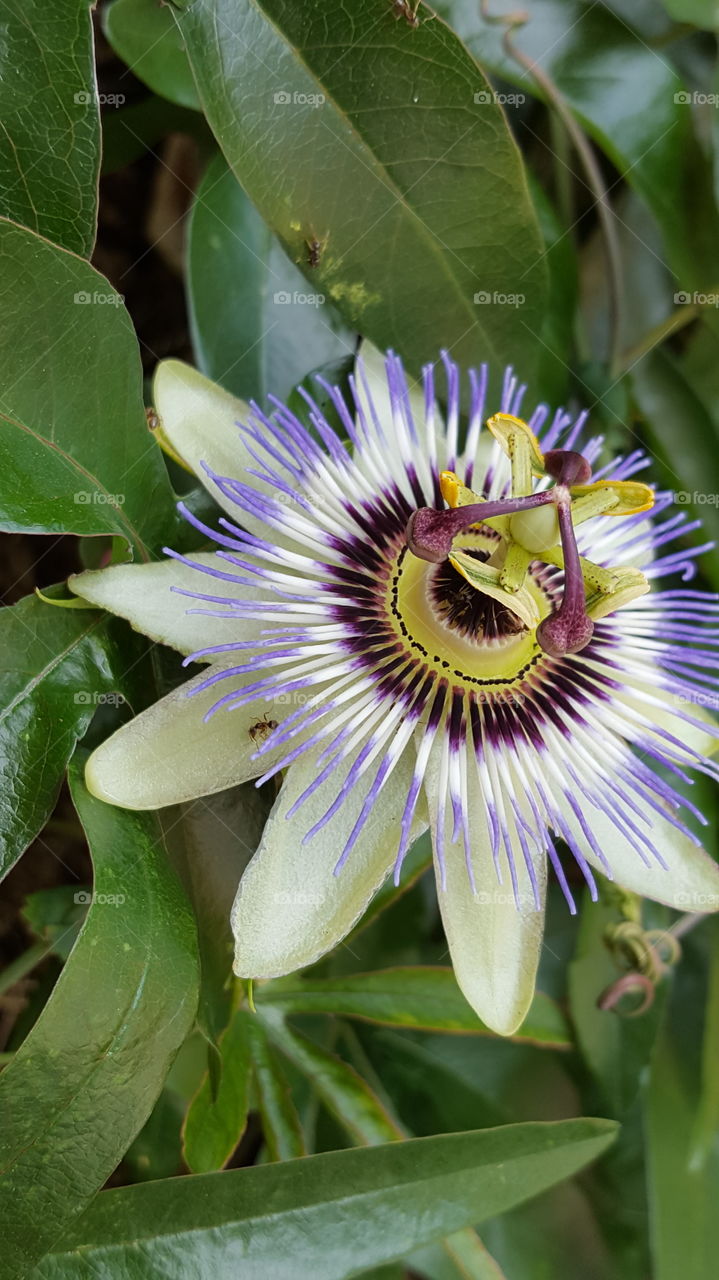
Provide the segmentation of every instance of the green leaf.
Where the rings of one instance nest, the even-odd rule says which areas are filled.
[[[4,69],[0,79],[0,213],[38,232],[66,248],[89,257],[95,240],[100,144],[99,108],[94,63],[90,0],[54,0],[50,6],[42,0],[4,0],[0,33],[0,61]]]
[[[305,1145],[299,1119],[290,1092],[290,1088],[264,1029],[257,1018],[253,1017],[248,1023],[251,1056],[262,1124],[269,1159],[274,1162],[287,1160],[305,1155]]]
[[[327,1108],[346,1130],[354,1142],[371,1145],[394,1140],[403,1137],[402,1130],[367,1083],[352,1067],[305,1036],[284,1026],[281,1021],[274,1019],[267,1024],[268,1033],[282,1052],[299,1071],[306,1075],[310,1083]]]
[[[413,1273],[417,1271],[433,1280],[507,1280],[505,1274],[474,1231],[466,1230],[452,1234],[440,1245],[431,1245],[415,1253],[408,1259]]]
[[[147,431],[142,394],[142,370],[137,341],[127,312],[109,282],[84,261],[13,224],[0,219],[0,274],[4,322],[0,336],[0,527],[10,531],[121,535],[145,559],[171,537],[176,521],[173,496],[160,450]]]
[[[36,891],[26,898],[21,914],[31,931],[41,939],[44,945],[42,951],[43,955],[50,951],[65,962],[75,944],[86,914],[86,909],[82,902],[77,901],[77,891],[73,885],[59,885]]]
[[[624,972],[612,957],[605,940],[607,928],[626,919],[617,908],[605,902],[592,902],[587,892],[583,903],[576,955],[569,968],[569,989],[571,1013],[581,1052],[600,1089],[603,1103],[615,1118],[622,1118],[636,1099],[658,1029],[666,991],[660,987],[650,1008],[638,1016],[628,1016],[613,1009],[601,1010],[596,1003],[605,989],[620,978]]]
[[[703,521],[703,532],[707,539],[719,540],[719,500],[716,480],[707,466],[707,452],[714,456],[717,446],[717,432],[706,407],[671,356],[661,350],[654,350],[637,363],[632,372],[632,383],[634,395],[645,419],[649,436],[663,466],[667,484],[674,490],[676,511],[689,509]],[[719,584],[719,552],[716,547],[701,558],[701,567],[711,578],[715,585]]]
[[[414,28],[374,0],[360,0],[350,7],[328,0],[292,6],[277,0],[198,0],[177,14],[206,116],[230,165],[261,214],[316,289],[337,305],[349,324],[382,348],[395,347],[415,372],[445,344],[464,366],[485,358],[500,367],[512,361],[530,378],[546,294],[546,277],[541,240],[519,154],[500,108],[493,101],[476,103],[474,95],[488,92],[484,76],[455,35],[442,22],[429,20]],[[320,245],[319,262],[310,267],[307,241]]]
[[[172,1089],[164,1088],[148,1120],[124,1156],[123,1165],[130,1175],[128,1181],[138,1182],[170,1177],[180,1172],[182,1163],[181,1132],[184,1111],[183,1100]]]
[[[220,1040],[221,1070],[218,1087],[214,1098],[209,1072],[192,1102],[186,1116],[184,1127],[184,1155],[186,1163],[193,1173],[204,1173],[222,1168],[231,1157],[241,1138],[246,1125],[248,1109],[251,1059],[250,1054],[250,1032],[248,1021],[253,1015],[238,1009]]]
[[[156,93],[180,106],[200,110],[200,104],[182,40],[169,6],[158,4],[157,0],[115,0],[104,13],[103,24],[106,37],[114,50],[140,80]]]
[[[661,228],[670,266],[685,288],[711,289],[719,276],[719,218],[711,195],[709,170],[693,132],[692,113],[683,82],[663,52],[651,48],[626,23],[599,4],[586,4],[581,0],[533,0],[527,24],[512,34],[518,49],[548,73],[585,130],[650,207]],[[438,0],[437,9],[447,17],[483,65],[518,86],[522,92],[542,96],[531,73],[507,55],[502,42],[504,27],[483,22],[477,0]],[[516,4],[491,4],[492,13],[515,11]]]
[[[719,1217],[716,1210],[719,1187],[719,1152],[714,1128],[708,1146],[697,1146],[698,1123],[711,1083],[702,1072],[702,1044],[705,1007],[709,999],[711,1021],[716,1017],[710,1006],[716,999],[716,991],[706,987],[707,947],[702,947],[700,936],[716,951],[717,941],[716,920],[703,926],[688,941],[682,960],[676,971],[671,998],[652,1060],[650,1080],[645,1099],[645,1115],[653,1270],[656,1280],[703,1280],[714,1273],[719,1246]],[[716,1049],[716,1027],[710,1032],[714,1043],[706,1048]],[[712,1074],[717,1073],[714,1060]]]
[[[184,878],[193,907],[197,925],[202,978],[198,1016],[199,1026],[208,1041],[217,1043],[232,1014],[233,994],[232,966],[234,943],[230,922],[230,913],[240,879],[259,843],[271,805],[269,796],[255,787],[252,782],[197,800],[181,807],[183,818],[182,826]]]
[[[37,1272],[38,1280],[112,1280],[138,1280],[147,1275],[191,1274],[194,1280],[227,1280],[240,1274],[243,1280],[294,1280],[299,1273],[320,1280],[339,1280],[402,1255],[423,1244],[500,1213],[576,1172],[602,1153],[615,1137],[616,1126],[604,1120],[584,1119],[548,1124],[528,1124],[329,1153],[278,1165],[231,1171],[105,1192],[64,1243],[65,1253],[46,1259]]]
[[[248,199],[220,153],[211,162],[197,190],[189,222],[187,286],[194,347],[200,369],[240,398],[264,400],[269,391],[283,400],[310,370],[354,353],[354,335],[342,324],[336,310],[326,303],[318,286],[309,285]]]
[[[79,739],[84,735],[99,703],[123,700],[116,688],[120,659],[105,618],[93,610],[69,611],[54,608],[33,596],[0,611],[0,877],[6,873],[44,825],[54,806],[67,763]]]
[[[212,138],[202,116],[188,108],[182,108],[157,95],[149,95],[105,116],[103,120],[103,149],[101,171],[102,175],[113,173],[140,158],[149,150],[153,150],[169,133],[183,133],[196,138],[199,144],[206,148],[212,145]]]
[[[719,29],[719,3],[715,0],[661,0],[663,6],[672,18],[681,23],[689,23],[706,30],[710,31]]]
[[[571,358],[572,338],[578,290],[576,257],[573,244],[567,229],[562,226],[555,210],[541,187],[533,180],[530,186],[546,248],[546,260],[549,272],[549,293],[545,315],[539,336],[540,352],[539,395],[550,404],[558,404],[565,398]]]
[[[0,1215],[4,1244],[0,1268],[1,1280],[21,1280],[104,1184],[151,1111],[171,1062],[192,1023],[197,995],[197,967],[192,917],[167,859],[156,816],[111,808],[92,798],[81,781],[84,758],[80,755],[71,773],[72,794],[91,847],[95,871],[94,895],[83,931],[40,1019],[0,1078]]]
[[[713,1149],[719,1129],[719,1074],[716,1069],[719,1052],[719,927],[712,917],[707,927],[712,942],[707,983],[702,1051],[701,1085],[692,1140],[690,1167],[691,1171],[702,1171],[711,1160]]]
[[[309,980],[293,978],[260,986],[256,993],[256,1005],[274,1005],[289,1013],[332,1013],[395,1026],[491,1035],[462,996],[450,968],[423,966],[398,968],[337,978]],[[557,1048],[568,1048],[572,1042],[565,1020],[558,1007],[542,993],[537,993],[525,1022],[513,1038]]]

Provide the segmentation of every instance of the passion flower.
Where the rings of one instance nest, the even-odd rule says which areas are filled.
[[[422,389],[410,388],[398,358],[369,352],[350,381],[350,397],[324,384],[335,427],[309,396],[304,420],[274,400],[269,411],[244,405],[178,361],[159,365],[154,398],[165,437],[225,511],[214,530],[180,503],[183,514],[216,550],[81,574],[71,589],[208,667],[105,741],[89,760],[86,781],[96,796],[127,808],[154,808],[199,797],[250,779],[283,779],[259,849],[242,877],[233,913],[238,975],[273,978],[314,962],[346,935],[388,873],[398,877],[409,844],[430,825],[442,916],[458,982],[480,1017],[497,1032],[511,1033],[523,1019],[532,996],[541,944],[548,863],[574,911],[573,895],[555,842],[562,841],[595,895],[594,870],[639,894],[695,911],[719,907],[719,874],[686,821],[702,817],[676,790],[688,767],[716,774],[707,754],[717,733],[711,719],[716,601],[685,586],[701,549],[667,549],[694,526],[634,477],[647,464],[640,452],[596,466],[602,441],[582,438],[586,419],[539,407],[520,420],[523,389],[508,371],[498,403],[487,404],[488,370],[470,371],[467,428],[460,443],[460,370],[445,356],[442,388],[432,365],[424,369]],[[679,584],[647,593],[664,575],[679,575]]]

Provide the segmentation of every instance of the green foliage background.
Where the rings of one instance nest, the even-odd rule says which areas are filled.
[[[719,4],[710,0],[527,0],[524,23],[509,0],[351,0],[114,0],[94,11],[87,0],[3,0],[0,37],[0,521],[9,557],[62,535],[68,569],[112,559],[151,559],[194,535],[175,515],[175,493],[202,502],[147,431],[145,375],[159,355],[176,354],[170,293],[159,352],[141,336],[152,279],[140,255],[133,299],[96,238],[99,193],[166,171],[183,197],[154,235],[181,276],[196,364],[243,397],[288,396],[316,369],[344,379],[361,337],[397,350],[413,372],[446,345],[461,364],[515,365],[535,398],[586,405],[613,450],[649,449],[655,474],[719,536],[716,459],[719,430]],[[707,1280],[719,1250],[719,927],[644,903],[641,926],[682,936],[644,1014],[598,1008],[599,996],[632,962],[612,938],[637,905],[607,894],[573,921],[552,897],[539,990],[526,1023],[510,1042],[491,1037],[464,1002],[447,965],[422,842],[413,850],[401,889],[384,888],[346,944],[306,974],[261,985],[252,1013],[244,991],[229,982],[229,901],[261,831],[269,800],[248,786],[158,816],[104,807],[84,790],[81,767],[91,745],[180,679],[176,659],[95,610],[58,608],[31,593],[0,612],[0,867],[25,885],[17,916],[2,934],[0,1112],[0,1279],[295,1278],[299,1276],[507,1280]],[[43,875],[41,852],[57,848],[81,850],[65,874]],[[716,854],[716,796],[707,784],[700,795]],[[719,554],[703,557],[704,585],[719,588]]]

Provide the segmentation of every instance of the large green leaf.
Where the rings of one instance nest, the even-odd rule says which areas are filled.
[[[581,124],[650,207],[661,228],[670,265],[685,288],[708,290],[719,276],[719,220],[711,194],[710,173],[693,132],[691,96],[664,52],[650,47],[627,24],[602,5],[581,0],[533,0],[527,24],[512,35],[521,52],[548,72]],[[526,94],[539,94],[537,83],[530,71],[508,56],[502,42],[504,27],[483,21],[477,0],[439,0],[437,7],[451,22],[483,65],[513,83]],[[517,11],[515,0],[492,0],[491,13],[499,15]]]
[[[513,361],[530,377],[547,290],[541,240],[516,144],[480,70],[456,36],[441,21],[424,21],[416,28],[373,0],[360,0],[350,7],[328,0],[293,5],[281,0],[199,0],[176,9],[205,113],[229,163],[259,211],[314,286],[336,304],[350,324],[383,348],[394,346],[415,370],[445,344],[461,364],[485,358],[500,366]]]
[[[175,526],[173,496],[159,449],[147,430],[142,394],[142,371],[137,340],[123,302],[107,280],[84,261],[8,221],[0,220],[0,284],[3,319],[0,335],[0,529],[31,532],[115,533],[127,538],[137,555],[148,558],[151,549],[158,551]]]
[[[259,987],[256,996],[258,1006],[274,1005],[289,1013],[333,1013],[396,1026],[491,1035],[460,993],[451,969],[431,966],[403,967],[370,973],[325,979],[305,980],[293,978]],[[537,993],[525,1022],[513,1038],[565,1049],[571,1045],[571,1037],[565,1020],[557,1005],[541,993]]]
[[[134,74],[155,92],[180,106],[196,109],[200,106],[193,78],[179,32],[173,20],[169,6],[157,4],[157,0],[116,0],[105,11],[103,25],[108,41]]]
[[[95,238],[100,147],[99,103],[95,75],[90,0],[3,0],[0,33],[0,120],[0,213],[85,256],[90,256]]]
[[[4,1245],[0,1259],[1,1280],[24,1277],[101,1188],[150,1113],[171,1061],[191,1026],[197,999],[197,961],[192,917],[167,858],[156,816],[115,809],[90,797],[81,780],[84,759],[81,755],[71,774],[73,798],[90,843],[95,871],[94,891],[85,926],[42,1016],[0,1078],[0,1220]]]
[[[188,232],[188,291],[194,346],[199,366],[204,372],[239,397],[263,399],[269,391],[283,400],[310,370],[354,353],[354,338],[317,289],[311,289],[243,191],[221,154],[212,160],[196,192]]]
[[[338,1280],[402,1255],[423,1244],[501,1212],[576,1172],[604,1151],[615,1135],[615,1125],[604,1120],[582,1119],[551,1124],[528,1124],[324,1154],[282,1164],[160,1182],[103,1193],[64,1243],[65,1253],[46,1259],[36,1274],[43,1280],[109,1280],[192,1275],[193,1280],[268,1280],[293,1280],[300,1274],[319,1280]]]
[[[66,610],[53,607],[33,596],[0,611],[0,877],[6,873],[43,826],[53,808],[66,766],[78,740],[83,736],[99,704],[123,700],[116,688],[120,659],[115,645],[109,642],[107,618],[93,610]]]

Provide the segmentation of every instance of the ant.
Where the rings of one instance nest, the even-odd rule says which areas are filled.
[[[268,719],[267,712],[263,717],[251,726],[248,732],[253,743],[257,744],[258,740],[264,739],[279,726],[277,721]]]
[[[310,238],[306,238],[305,242],[307,249],[307,265],[313,269],[319,265],[323,252],[327,242],[328,236],[321,240],[313,233]]]
[[[421,0],[415,0],[413,8],[411,0],[390,0],[395,18],[397,20],[404,18],[410,26],[415,29],[421,25],[418,15]]]

